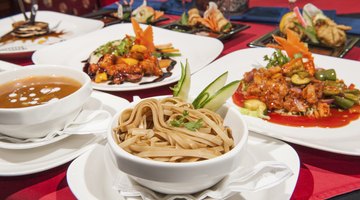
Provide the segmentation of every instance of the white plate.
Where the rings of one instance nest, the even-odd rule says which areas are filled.
[[[54,143],[63,139],[71,135],[67,134],[57,135],[54,136],[51,132],[49,136],[53,136],[44,140],[39,139],[37,142],[36,140],[25,142],[11,142],[4,139],[0,139],[0,149],[29,149],[47,145]],[[83,105],[83,109],[87,110],[91,110],[95,111],[100,110],[104,110],[103,107],[103,103],[102,105],[101,99],[97,98],[92,95],[88,101]],[[93,130],[95,129],[97,125],[101,127],[101,124],[89,124],[95,122],[91,120],[90,121],[82,125],[89,128],[85,128],[85,130]]]
[[[36,148],[42,146],[48,145],[54,143],[63,139],[69,136],[69,135],[64,134],[62,135],[56,136],[50,139],[38,142],[34,142],[18,143],[9,142],[5,140],[3,141],[0,140],[0,149],[27,149]]]
[[[191,72],[194,73],[211,62],[220,54],[223,49],[223,44],[217,39],[176,32],[156,27],[153,27],[154,39],[154,44],[161,44],[172,43],[174,47],[179,49],[182,56],[174,58],[178,61],[173,70],[173,75],[159,82],[149,84],[141,85],[137,83],[131,83],[127,82],[120,85],[109,85],[105,83],[99,84],[94,83],[93,86],[96,89],[110,91],[123,91],[144,89],[156,87],[172,83],[178,81],[181,74],[180,61],[185,63],[187,58],[190,65]],[[35,52],[32,57],[33,62],[37,64],[58,64],[71,66],[83,70],[84,63],[82,61],[86,60],[92,52],[100,46],[110,41],[124,38],[126,34],[129,35],[134,35],[132,25],[129,23],[124,23],[107,27],[84,36],[68,41],[53,45]],[[144,29],[147,25],[140,25]]]
[[[110,170],[106,170],[106,166],[104,162],[104,153],[105,147],[99,144],[97,147],[73,161],[69,167],[67,173],[67,181],[71,190],[78,199],[85,199],[89,200],[96,199],[125,199],[117,191],[112,189],[114,174],[109,172]],[[300,164],[298,155],[292,147],[280,141],[264,136],[258,135],[254,133],[249,137],[247,149],[248,153],[245,162],[252,164],[263,161],[280,161],[288,165],[289,168],[293,171],[294,175],[282,183],[269,189],[253,193],[249,192],[239,194],[232,197],[229,199],[267,199],[270,197],[273,199],[289,199],[295,187],[299,173]],[[117,170],[113,165],[112,170]],[[111,165],[107,166],[110,169]]]
[[[88,19],[80,17],[49,11],[38,11],[36,17],[36,21],[41,21],[49,23],[49,27],[50,29],[56,26],[60,22],[59,26],[54,30],[57,32],[63,31],[66,33],[59,37],[47,37],[49,38],[42,37],[33,41],[27,40],[24,42],[20,40],[4,44],[0,44],[0,56],[8,56],[13,54],[17,54],[30,53],[43,47],[81,35],[85,34],[103,27],[104,23],[99,20]],[[0,20],[0,37],[4,35],[12,30],[12,23],[16,21],[24,20],[23,14],[18,14]],[[28,12],[27,14],[29,17],[30,15]]]
[[[92,149],[95,145],[104,141],[104,137],[100,135],[73,135],[53,144],[31,149],[19,150],[15,150],[1,149],[0,154],[0,176],[10,176],[30,174],[46,170],[63,164],[75,158],[88,150]],[[92,97],[101,100],[103,104],[103,109],[107,110],[113,115],[120,110],[124,106],[128,104],[128,101],[119,97],[96,91],[92,93]]]
[[[21,68],[21,66],[15,64],[0,60],[0,73],[4,71],[15,70]]]
[[[248,116],[244,116],[250,130],[290,142],[314,148],[336,153],[360,156],[360,147],[359,143],[360,135],[360,120],[353,121],[348,125],[340,128],[300,127],[293,127],[276,124],[257,118]],[[217,60],[192,76],[192,86],[191,95],[199,94],[203,87],[210,83],[214,79],[225,71],[229,71],[228,82],[242,79],[245,72],[249,71],[253,68],[260,65],[264,66],[265,62],[263,60],[264,55],[271,55],[274,51],[273,49],[263,48],[254,48],[236,51]],[[337,77],[344,80],[346,84],[354,83],[358,88],[360,85],[359,70],[360,62],[344,59],[314,54],[315,66],[323,68],[332,68],[336,70]],[[232,103],[231,99],[227,100]]]

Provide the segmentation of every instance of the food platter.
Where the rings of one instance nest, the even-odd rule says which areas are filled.
[[[189,26],[180,25],[178,21],[162,26],[163,28],[175,31],[192,34],[196,35],[200,35],[210,37],[216,38],[220,40],[225,40],[230,38],[237,33],[242,31],[250,27],[250,26],[244,24],[232,23],[232,27],[231,31],[224,33],[220,33],[212,31],[206,28],[200,28]]]
[[[50,169],[70,161],[85,152],[95,147],[95,145],[104,142],[104,136],[102,135],[86,134],[88,135],[74,135],[67,137],[48,145],[30,149],[1,149],[0,154],[0,176],[15,176],[35,173]],[[123,107],[128,104],[128,101],[119,97],[96,91],[92,93],[92,98],[101,100],[103,104],[103,109],[109,112],[113,115]]]
[[[310,41],[307,42],[309,46],[310,51],[314,53],[331,56],[338,57],[342,58],[350,49],[354,47],[359,40],[359,38],[351,35],[347,35],[347,39],[344,45],[339,47],[330,47],[320,44],[311,43]],[[272,31],[249,43],[248,46],[251,47],[264,47],[269,44],[275,44],[275,42],[273,39],[272,35],[278,36],[282,35],[279,29],[276,29]]]
[[[342,154],[360,156],[360,149],[357,143],[359,136],[360,119],[356,120],[345,126],[337,128],[303,127],[293,127],[276,124],[257,118],[248,116],[244,116],[250,130],[259,133],[286,141],[326,151]],[[254,48],[236,51],[219,59],[192,76],[192,85],[208,85],[213,79],[221,74],[225,71],[229,71],[228,82],[235,80],[239,80],[243,78],[243,74],[255,67],[263,66],[266,64],[263,60],[264,55],[271,55],[275,50],[268,48]],[[358,70],[359,62],[349,60],[326,56],[314,54],[315,67],[330,68],[335,69],[338,77],[344,80],[346,84],[352,83],[356,85],[360,85],[360,83],[356,73],[352,73]],[[195,96],[200,93],[201,87],[191,87],[191,95]],[[231,99],[227,101],[236,106]]]
[[[155,44],[162,44],[171,43],[176,48],[180,50],[181,56],[174,58],[177,62],[172,72],[173,74],[169,77],[161,81],[148,84],[143,84],[126,82],[126,83],[118,85],[110,85],[106,83],[94,83],[93,86],[94,89],[109,91],[122,91],[137,90],[151,88],[169,84],[178,81],[181,73],[180,62],[185,63],[187,59],[190,64],[191,74],[199,70],[211,62],[220,54],[223,49],[223,44],[217,39],[181,33],[176,32],[160,28],[153,27],[154,39]],[[83,61],[87,59],[91,53],[101,45],[114,40],[123,38],[127,34],[134,35],[132,25],[127,23],[110,26],[105,28],[88,34],[82,37],[56,44],[53,45],[35,52],[32,57],[33,62],[37,64],[58,64],[70,66],[78,69],[83,70],[84,65]],[[213,48],[204,48],[204,46],[210,46]],[[146,27],[146,25],[141,25],[142,29]],[[145,82],[150,80],[142,80]],[[154,79],[153,77],[148,77]]]
[[[12,41],[12,40],[2,43],[0,43],[0,57],[4,57],[8,58],[13,57],[25,57],[30,56],[32,52],[47,46],[79,36],[99,29],[103,27],[104,23],[100,21],[78,17],[50,11],[38,11],[36,16],[36,20],[46,22],[49,24],[49,28],[54,31],[55,35],[44,36],[35,39],[33,38],[24,39]],[[12,23],[25,19],[24,18],[23,14],[19,14],[9,17],[0,20],[0,36],[4,36],[12,30]]]
[[[130,21],[125,21],[116,17],[117,12],[111,9],[112,10],[102,10],[82,16],[84,17],[97,20],[104,22],[105,26],[108,26],[120,23],[125,23]],[[161,18],[154,20],[156,21],[151,22],[152,25],[156,25],[157,23],[165,21],[169,19],[170,18],[164,17],[159,17]]]
[[[101,145],[97,145],[93,150],[89,151],[78,158],[69,166],[67,173],[67,181],[71,190],[78,199],[126,199],[111,187],[117,172],[115,166],[105,162],[104,156],[105,146]],[[254,192],[246,192],[232,196],[230,199],[262,199],[270,196],[277,199],[289,199],[295,187],[299,175],[300,163],[298,155],[292,147],[278,140],[263,136],[262,136],[255,133],[250,136],[248,141],[246,158],[243,160],[248,164],[254,164],[263,161],[280,161],[287,165],[292,170],[293,175],[285,181],[271,188],[265,190]],[[133,198],[125,198],[128,199],[140,199],[135,197]]]

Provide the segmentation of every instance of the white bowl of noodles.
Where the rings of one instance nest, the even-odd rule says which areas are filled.
[[[108,140],[114,164],[138,183],[155,191],[167,194],[191,194],[208,188],[216,184],[228,174],[241,166],[248,135],[248,130],[246,124],[237,110],[229,105],[225,104],[215,113],[193,109],[187,105],[171,98],[164,101],[165,97],[154,97],[133,103],[115,115],[108,131]],[[179,127],[171,121],[181,121]],[[190,121],[190,129],[183,126]],[[191,130],[196,122],[201,125]]]

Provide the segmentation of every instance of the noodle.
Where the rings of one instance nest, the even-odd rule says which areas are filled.
[[[147,99],[140,102],[133,108],[124,110],[119,117],[118,122],[118,126],[114,128],[114,132],[116,141],[121,148],[130,153],[143,158],[167,162],[192,162],[214,158],[223,154],[231,150],[234,146],[234,142],[229,128],[223,125],[223,120],[220,115],[209,110],[205,109],[194,109],[192,105],[183,101],[178,98],[171,97],[160,100],[154,99]]]

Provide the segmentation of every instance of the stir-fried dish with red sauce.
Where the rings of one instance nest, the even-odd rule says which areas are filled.
[[[289,30],[286,39],[276,36],[273,38],[278,42],[277,49],[271,56],[265,56],[264,59],[269,62],[266,67],[259,68],[255,68],[250,71],[245,73],[238,89],[233,96],[234,102],[241,107],[242,113],[262,118],[267,119],[271,122],[296,126],[300,126],[305,121],[298,116],[303,116],[310,120],[316,120],[312,123],[307,126],[314,126],[331,127],[331,125],[317,125],[316,122],[320,119],[330,117],[336,113],[337,118],[342,112],[346,118],[351,118],[350,121],[358,118],[360,111],[359,107],[360,92],[354,84],[346,85],[343,80],[337,78],[335,69],[329,69],[315,68],[314,60],[306,45],[302,43],[295,33]],[[293,119],[298,120],[298,124],[291,122],[286,122],[285,117],[280,120],[279,116],[290,117],[298,117]],[[346,124],[342,124],[333,126],[341,126]],[[347,117],[352,114],[356,116]]]
[[[85,65],[84,70],[92,79],[94,82],[99,83],[106,82],[110,84],[121,84],[125,82],[129,82],[136,83],[141,81],[144,76],[154,76],[155,80],[160,80],[171,75],[171,71],[177,62],[171,58],[171,57],[180,55],[179,50],[172,47],[172,44],[168,44],[155,46],[153,42],[153,33],[152,28],[150,25],[143,31],[135,19],[131,19],[135,35],[135,37],[133,36],[126,35],[123,39],[111,41],[97,48],[90,56]]]

